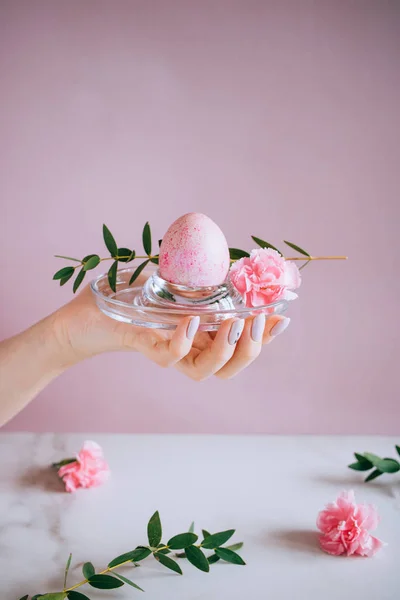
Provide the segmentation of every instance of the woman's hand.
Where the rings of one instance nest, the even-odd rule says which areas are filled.
[[[160,366],[165,367],[173,366],[193,380],[202,381],[213,375],[225,379],[231,378],[249,365],[260,354],[263,344],[267,344],[288,326],[290,319],[280,316],[271,316],[265,323],[265,315],[260,315],[246,319],[231,319],[223,322],[217,333],[198,332],[199,317],[189,317],[182,319],[175,331],[148,329],[118,322],[104,315],[98,308],[88,286],[80,294],[56,313],[56,322],[57,337],[61,345],[67,348],[68,360],[71,364],[100,353],[111,351],[138,351]]]

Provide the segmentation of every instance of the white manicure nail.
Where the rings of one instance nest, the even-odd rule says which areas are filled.
[[[236,344],[240,338],[243,331],[244,325],[244,319],[239,319],[232,324],[229,334],[228,339],[229,344],[232,345]]]
[[[284,317],[284,318],[278,321],[270,331],[270,335],[271,337],[275,337],[282,333],[289,325],[291,319],[287,317]]]

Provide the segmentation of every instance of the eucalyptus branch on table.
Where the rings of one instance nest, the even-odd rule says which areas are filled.
[[[351,469],[358,471],[368,471],[373,469],[367,477],[366,476],[365,482],[375,479],[385,473],[392,474],[400,471],[400,463],[398,460],[391,458],[381,458],[374,454],[365,451],[364,454],[354,453],[356,460],[357,461],[347,466]],[[395,446],[398,455],[400,456],[400,445]]]
[[[67,580],[72,558],[70,553],[65,570],[63,590],[59,592],[33,595],[31,600],[90,600],[88,596],[76,590],[82,586],[87,585],[97,589],[116,589],[126,584],[140,591],[145,591],[131,580],[115,570],[127,565],[139,567],[138,563],[151,555],[162,565],[178,574],[183,575],[180,565],[168,555],[175,550],[184,551],[175,554],[173,558],[186,558],[190,563],[201,571],[206,572],[210,571],[210,565],[220,560],[237,565],[245,565],[244,561],[236,551],[242,547],[244,543],[238,543],[228,546],[223,546],[234,534],[236,530],[228,530],[212,534],[202,529],[203,539],[198,545],[198,537],[194,532],[194,522],[190,527],[188,532],[175,535],[166,544],[162,543],[162,527],[158,511],[151,517],[147,527],[147,532],[149,545],[138,546],[133,550],[111,560],[106,568],[96,573],[93,563],[86,562],[82,568],[84,580],[67,588]],[[207,557],[203,550],[213,550],[212,554]],[[30,595],[26,595],[19,600],[28,600]]]
[[[136,259],[144,259],[134,272],[130,280],[129,285],[133,284],[143,270],[150,262],[157,265],[159,260],[159,254],[152,254],[152,240],[150,224],[147,222],[144,227],[142,235],[142,241],[145,255],[137,255],[136,251],[125,247],[118,247],[114,237],[106,225],[103,225],[103,240],[111,256],[102,258],[97,254],[90,254],[81,259],[58,255],[55,257],[75,262],[77,265],[64,267],[54,274],[53,279],[59,281],[61,286],[68,282],[78,271],[73,284],[73,292],[75,293],[84,280],[87,272],[95,268],[103,261],[113,261],[108,271],[108,281],[111,289],[116,292],[117,271],[119,263],[128,263]],[[289,261],[304,261],[300,270],[312,261],[319,260],[339,260],[348,258],[344,256],[325,256],[315,257],[311,255],[301,247],[288,241],[283,242],[302,256],[284,258]],[[251,256],[248,252],[237,248],[229,248],[231,263],[243,258]],[[269,248],[275,250],[283,257],[283,253],[274,246],[258,237],[252,236],[253,241],[261,248]],[[161,245],[162,239],[157,244]]]

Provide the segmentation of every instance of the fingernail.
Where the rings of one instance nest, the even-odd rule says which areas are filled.
[[[198,316],[194,316],[196,317],[192,317],[187,328],[187,337],[190,341],[191,340],[193,339],[198,329],[200,322],[200,317]]]
[[[229,334],[228,339],[229,344],[232,345],[236,344],[240,338],[243,331],[244,325],[244,319],[239,319],[232,324]]]
[[[275,337],[282,333],[289,326],[291,318],[285,317],[284,318],[278,321],[271,330],[270,333],[270,337]]]
[[[265,322],[266,320],[265,315],[262,313],[255,317],[252,324],[251,333],[252,340],[255,342],[259,342],[262,340],[265,326]]]

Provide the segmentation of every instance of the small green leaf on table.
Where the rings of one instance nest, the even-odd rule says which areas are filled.
[[[95,569],[92,563],[90,562],[85,562],[82,568],[83,576],[86,578],[84,579],[88,579],[91,577],[95,574]]]
[[[221,559],[215,554],[211,554],[207,559],[210,565],[215,563],[219,561]]]
[[[80,592],[75,591],[72,591],[68,592],[68,599],[71,600],[91,600],[86,595]]]
[[[72,557],[72,553],[70,553],[66,563],[64,579],[64,590],[66,587],[68,574],[71,563]]]
[[[194,533],[195,526],[195,522],[192,522],[188,530],[189,533]]]
[[[162,528],[159,513],[157,510],[152,516],[149,521],[148,525],[147,530],[149,545],[154,548],[160,544],[162,536]]]
[[[202,543],[202,547],[208,549],[213,549],[222,545],[228,541],[232,537],[236,530],[228,530],[222,532],[216,533],[205,538]]]
[[[154,556],[157,561],[167,568],[177,573],[182,575],[182,571],[179,565],[174,560],[167,556],[161,553],[155,553]]]
[[[129,561],[130,562],[138,560],[137,555],[139,554],[134,550],[129,552],[128,552],[121,555],[112,560],[108,565],[108,567],[112,568],[127,562]],[[150,555],[150,549],[148,552],[149,552]]]
[[[146,558],[151,554],[151,550],[148,548],[143,546],[139,546],[133,551],[132,552],[132,562],[138,562]]]
[[[374,454],[367,452],[365,452],[363,456],[372,463],[373,466],[377,466],[376,465],[381,459],[382,458]]]
[[[50,593],[39,596],[40,600],[64,600],[67,596],[65,592],[59,592],[57,593]]]
[[[145,591],[132,581],[124,576],[120,574],[115,572],[115,576],[122,580],[125,583],[143,592]]]
[[[118,249],[116,242],[113,236],[107,226],[104,223],[103,228],[103,236],[105,244],[110,253],[111,256],[114,257],[117,255]]]
[[[204,572],[209,572],[209,563],[204,553],[200,549],[195,546],[190,546],[185,549],[186,557],[192,565]]]
[[[193,533],[188,532],[186,533],[178,534],[170,539],[167,544],[170,549],[173,550],[184,549],[192,545],[197,541],[198,537],[197,535]]]
[[[230,563],[238,565],[244,565],[246,564],[240,555],[239,555],[233,551],[226,548],[216,548],[215,553],[223,560]]]
[[[400,465],[397,460],[390,458],[384,458],[378,462],[376,466],[378,470],[384,473],[395,473],[399,471],[400,471]]]
[[[171,551],[167,548],[166,548],[164,544],[160,543],[157,547],[159,550],[157,551],[163,554],[169,554],[170,552]]]
[[[115,589],[123,586],[125,584],[120,580],[113,576],[101,574],[91,576],[88,582],[91,586],[97,589]]]
[[[211,533],[204,529],[202,529],[202,534],[204,539],[212,535],[211,534]]]
[[[395,446],[395,447],[398,454],[400,457],[400,446],[398,445]]]
[[[375,470],[373,471],[366,477],[365,482],[367,482],[371,481],[376,478],[383,474],[382,472],[377,469],[373,469]]]

